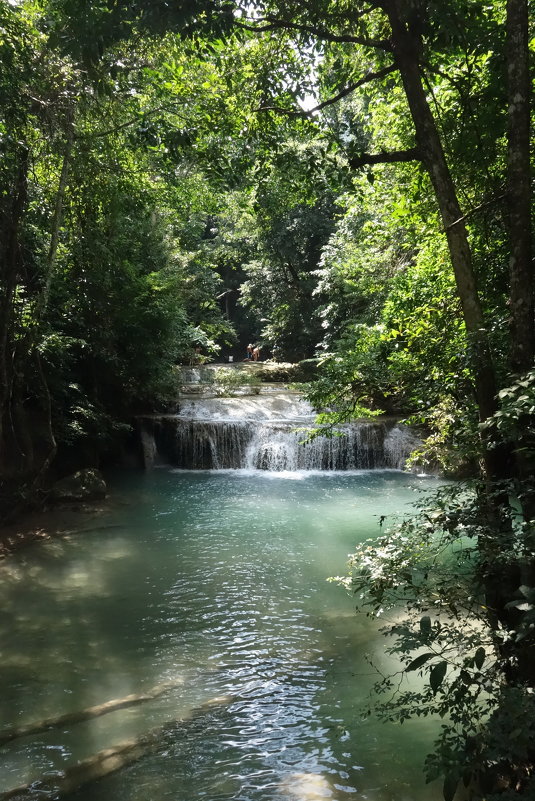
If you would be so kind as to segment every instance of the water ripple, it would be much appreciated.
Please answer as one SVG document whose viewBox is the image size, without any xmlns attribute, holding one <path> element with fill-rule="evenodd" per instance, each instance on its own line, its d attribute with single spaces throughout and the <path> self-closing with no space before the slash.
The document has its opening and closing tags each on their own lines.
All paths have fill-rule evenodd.
<svg viewBox="0 0 535 801">
<path fill-rule="evenodd" d="M 72 796 L 68 801 L 216 801 L 406 801 L 435 801 L 429 788 L 418 791 L 419 774 L 410 764 L 410 729 L 379 728 L 373 719 L 362 720 L 360 710 L 373 680 L 363 654 L 370 650 L 378 660 L 385 659 L 374 622 L 354 617 L 351 600 L 324 579 L 344 571 L 346 556 L 357 540 L 375 533 L 377 513 L 388 514 L 407 505 L 417 479 L 397 474 L 318 476 L 295 482 L 233 473 L 221 475 L 157 471 L 124 491 L 128 503 L 110 513 L 109 527 L 15 557 L 0 587 L 0 603 L 6 635 L 1 673 L 0 713 L 7 726 L 68 712 L 170 682 L 171 689 L 160 697 L 132 709 L 2 748 L 0 791 L 63 769 L 110 745 L 157 730 L 156 747 L 135 764 Z M 430 733 L 413 729 L 413 765 L 418 765 Z"/>
</svg>

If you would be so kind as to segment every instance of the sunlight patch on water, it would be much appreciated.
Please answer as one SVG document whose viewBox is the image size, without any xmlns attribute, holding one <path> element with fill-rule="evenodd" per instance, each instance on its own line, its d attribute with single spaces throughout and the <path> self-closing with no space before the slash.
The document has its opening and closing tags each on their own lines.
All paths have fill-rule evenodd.
<svg viewBox="0 0 535 801">
<path fill-rule="evenodd" d="M 285 778 L 279 785 L 279 790 L 283 792 L 287 798 L 302 801 L 324 801 L 324 799 L 332 798 L 333 794 L 330 784 L 321 774 L 311 773 L 294 773 Z"/>
</svg>

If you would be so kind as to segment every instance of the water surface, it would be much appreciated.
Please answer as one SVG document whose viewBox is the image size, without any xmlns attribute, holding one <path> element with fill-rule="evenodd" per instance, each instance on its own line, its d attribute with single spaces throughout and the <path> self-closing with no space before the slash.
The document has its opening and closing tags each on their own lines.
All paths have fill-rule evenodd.
<svg viewBox="0 0 535 801">
<path fill-rule="evenodd" d="M 17 740 L 0 749 L 0 792 L 49 775 L 108 747 L 159 729 L 156 748 L 140 761 L 68 797 L 72 801 L 315 801 L 320 798 L 335 801 L 439 801 L 440 789 L 423 785 L 421 767 L 432 740 L 432 724 L 421 721 L 389 726 L 362 715 L 375 676 L 368 657 L 385 670 L 390 667 L 376 621 L 355 615 L 353 600 L 326 578 L 344 572 L 348 554 L 357 542 L 379 533 L 379 516 L 407 513 L 421 488 L 432 481 L 392 471 L 351 474 L 159 471 L 115 477 L 112 508 L 96 517 L 84 519 L 82 530 L 65 540 L 40 543 L 10 558 L 0 568 L 0 598 L 2 647 L 0 708 L 3 726 L 17 725 L 79 709 L 170 683 L 167 691 L 154 700 L 89 721 Z"/>
</svg>

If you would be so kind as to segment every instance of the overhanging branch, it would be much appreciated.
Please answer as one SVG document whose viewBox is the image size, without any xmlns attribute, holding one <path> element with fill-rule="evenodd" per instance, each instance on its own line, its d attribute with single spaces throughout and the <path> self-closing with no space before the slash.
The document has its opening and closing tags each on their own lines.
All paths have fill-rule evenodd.
<svg viewBox="0 0 535 801">
<path fill-rule="evenodd" d="M 309 116 L 322 109 L 337 102 L 350 94 L 361 86 L 374 80 L 382 78 L 398 69 L 397 65 L 390 65 L 374 73 L 369 73 L 361 79 L 345 88 L 336 95 L 308 110 L 287 109 L 283 107 L 275 106 L 263 106 L 258 108 L 257 111 L 271 111 L 292 116 Z"/>
<path fill-rule="evenodd" d="M 381 8 L 380 2 L 370 2 L 370 5 L 366 8 L 359 10 L 361 11 L 356 11 L 356 10 L 352 12 L 351 17 L 353 21 L 357 21 L 363 18 L 375 10 Z"/>
<path fill-rule="evenodd" d="M 446 232 L 451 229 L 455 226 L 466 221 L 468 219 L 474 214 L 483 209 L 489 206 L 499 202 L 507 197 L 507 193 L 503 193 L 483 202 L 477 206 L 471 209 L 462 216 L 457 219 L 444 228 L 445 233 Z"/>
<path fill-rule="evenodd" d="M 141 122 L 145 119 L 153 116 L 161 112 L 166 111 L 180 117 L 181 115 L 178 113 L 176 104 L 164 104 L 153 109 L 150 109 L 139 114 L 125 122 L 110 128 L 76 135 L 75 138 L 79 140 L 90 140 L 95 138 L 108 136 L 118 132 L 126 128 Z"/>
<path fill-rule="evenodd" d="M 410 149 L 390 152 L 383 151 L 377 154 L 372 154 L 364 153 L 349 159 L 349 164 L 352 169 L 357 169 L 363 166 L 387 163 L 397 163 L 413 161 L 421 161 L 422 157 L 418 148 L 415 147 Z"/>
<path fill-rule="evenodd" d="M 314 35 L 319 39 L 326 41 L 352 43 L 386 51 L 391 51 L 391 44 L 389 40 L 385 39 L 380 40 L 351 34 L 336 34 L 328 29 L 282 19 L 267 16 L 254 21 L 261 23 L 268 23 L 258 25 L 242 23 L 235 18 L 234 23 L 237 27 L 257 33 L 270 32 L 276 30 L 293 30 Z"/>
</svg>

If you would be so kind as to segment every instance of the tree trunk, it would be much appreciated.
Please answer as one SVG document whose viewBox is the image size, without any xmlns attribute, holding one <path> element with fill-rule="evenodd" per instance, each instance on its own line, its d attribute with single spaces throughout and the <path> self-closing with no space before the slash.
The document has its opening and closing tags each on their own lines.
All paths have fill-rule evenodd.
<svg viewBox="0 0 535 801">
<path fill-rule="evenodd" d="M 530 123 L 531 92 L 529 66 L 529 29 L 528 0 L 508 0 L 507 5 L 508 138 L 507 165 L 507 184 L 508 218 L 510 242 L 510 323 L 511 329 L 510 362 L 512 372 L 522 374 L 533 368 L 535 347 L 531 207 Z M 517 475 L 522 483 L 522 507 L 526 520 L 535 520 L 534 460 L 529 435 L 520 437 L 517 443 Z M 521 430 L 528 431 L 533 420 L 527 415 L 521 423 Z M 523 579 L 523 583 L 529 585 L 534 580 L 532 575 Z"/>
<path fill-rule="evenodd" d="M 74 139 L 74 133 L 71 114 L 67 120 L 66 135 L 61 169 L 55 201 L 43 288 L 36 304 L 35 313 L 36 324 L 28 336 L 27 351 L 29 357 L 33 357 L 37 371 L 45 415 L 46 446 L 47 450 L 41 464 L 37 469 L 32 460 L 31 471 L 34 475 L 34 488 L 38 485 L 42 475 L 46 474 L 57 453 L 57 447 L 52 418 L 53 406 L 47 381 L 40 354 L 38 350 L 40 326 L 48 306 L 51 287 L 56 267 L 56 260 L 64 202 Z"/>
<path fill-rule="evenodd" d="M 524 373 L 533 368 L 535 349 L 531 207 L 530 121 L 531 101 L 528 0 L 507 0 L 507 24 L 508 132 L 507 170 L 507 194 L 509 217 L 510 251 L 510 320 L 511 332 L 510 361 L 512 373 Z M 521 434 L 516 444 L 517 473 L 521 487 L 520 497 L 524 519 L 534 525 L 535 508 L 534 463 L 529 435 Z M 535 638 L 532 630 L 515 649 L 517 673 L 521 679 L 531 680 L 535 667 Z M 525 557 L 518 561 L 515 592 L 520 585 L 534 586 L 535 581 L 535 561 L 529 548 Z M 522 616 L 512 609 L 509 627 L 514 628 Z M 527 433 L 533 418 L 526 415 L 523 428 Z"/>
<path fill-rule="evenodd" d="M 8 200 L 2 214 L 0 231 L 1 235 L 0 248 L 0 476 L 9 466 L 4 463 L 9 454 L 9 435 L 10 419 L 9 410 L 12 382 L 12 347 L 13 301 L 18 277 L 20 256 L 19 251 L 19 229 L 27 198 L 27 177 L 29 165 L 29 150 L 21 144 L 16 155 L 18 162 L 13 187 L 9 187 Z"/>
<path fill-rule="evenodd" d="M 45 427 L 48 451 L 35 475 L 34 486 L 37 486 L 41 476 L 47 472 L 57 453 L 57 441 L 55 436 L 52 416 L 53 414 L 53 404 L 52 399 L 42 364 L 41 358 L 38 349 L 35 347 L 34 352 L 35 361 L 40 382 L 45 409 L 46 417 Z"/>
<path fill-rule="evenodd" d="M 479 299 L 465 224 L 435 121 L 429 106 L 419 70 L 420 40 L 410 30 L 401 13 L 399 0 L 390 0 L 384 5 L 391 27 L 393 52 L 400 72 L 415 129 L 417 145 L 431 180 L 445 230 L 458 293 L 461 302 L 468 339 L 480 420 L 485 420 L 496 411 L 496 379 L 484 319 Z M 494 468 L 488 465 L 493 473 Z"/>
<path fill-rule="evenodd" d="M 531 214 L 530 133 L 530 94 L 528 14 L 528 0 L 507 0 L 507 61 L 508 83 L 508 122 L 507 191 L 511 248 L 510 263 L 511 367 L 513 372 L 522 373 L 532 368 L 535 348 L 534 325 L 533 276 Z"/>
<path fill-rule="evenodd" d="M 63 155 L 62 166 L 57 190 L 52 223 L 51 235 L 49 249 L 46 262 L 46 271 L 45 280 L 41 296 L 37 306 L 37 318 L 39 322 L 48 305 L 51 286 L 55 271 L 57 250 L 59 241 L 59 235 L 63 211 L 64 198 L 67 184 L 74 137 L 74 132 L 71 119 L 69 119 L 67 125 L 66 137 Z"/>
<path fill-rule="evenodd" d="M 480 421 L 487 420 L 497 409 L 497 391 L 495 373 L 484 319 L 478 293 L 466 228 L 435 121 L 428 104 L 421 78 L 418 61 L 420 49 L 420 39 L 413 34 L 400 13 L 400 0 L 389 0 L 386 8 L 391 26 L 393 50 L 400 72 L 415 128 L 417 142 L 432 183 L 444 226 L 468 339 L 469 356 L 473 374 Z M 481 568 L 490 628 L 496 631 L 498 620 L 508 626 L 511 617 L 506 606 L 518 584 L 516 565 L 504 572 L 497 567 L 496 548 L 501 536 L 504 543 L 510 541 L 512 532 L 508 514 L 509 498 L 507 492 L 494 490 L 483 494 L 482 501 L 488 516 L 487 535 L 480 538 L 479 547 L 482 561 Z M 492 482 L 511 476 L 510 449 L 506 446 L 490 448 L 483 438 L 483 452 L 488 489 L 492 489 Z M 498 640 L 495 645 L 505 655 Z"/>
</svg>

